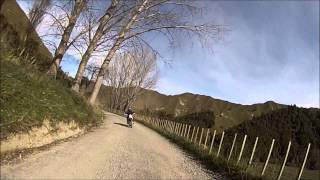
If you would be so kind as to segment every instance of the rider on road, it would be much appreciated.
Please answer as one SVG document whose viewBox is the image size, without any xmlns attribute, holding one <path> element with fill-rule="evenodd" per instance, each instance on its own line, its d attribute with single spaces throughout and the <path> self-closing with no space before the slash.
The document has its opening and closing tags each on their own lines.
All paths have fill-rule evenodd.
<svg viewBox="0 0 320 180">
<path fill-rule="evenodd" d="M 125 113 L 127 117 L 127 125 L 129 122 L 129 118 L 130 114 L 132 116 L 134 113 L 130 107 L 129 107 L 127 111 Z"/>
</svg>

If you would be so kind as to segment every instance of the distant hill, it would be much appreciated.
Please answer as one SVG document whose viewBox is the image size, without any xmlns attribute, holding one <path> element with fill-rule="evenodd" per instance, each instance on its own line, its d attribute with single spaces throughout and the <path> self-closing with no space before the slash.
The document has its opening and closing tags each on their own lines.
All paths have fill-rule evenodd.
<svg viewBox="0 0 320 180">
<path fill-rule="evenodd" d="M 265 103 L 249 105 L 245 105 L 237 104 L 226 101 L 215 99 L 209 96 L 199 95 L 195 94 L 187 93 L 176 95 L 165 95 L 152 90 L 148 90 L 144 89 L 141 95 L 138 97 L 133 106 L 136 112 L 150 112 L 164 115 L 165 114 L 168 118 L 173 117 L 183 116 L 195 113 L 213 111 L 215 116 L 214 121 L 214 128 L 220 130 L 232 127 L 237 125 L 243 122 L 243 121 L 252 119 L 253 117 L 257 117 L 264 113 L 279 109 L 286 107 L 286 105 L 278 104 L 274 102 L 270 101 Z M 101 104 L 106 107 L 108 106 L 108 101 L 110 98 L 110 88 L 106 87 L 103 87 L 100 92 L 99 96 L 99 100 Z"/>
<path fill-rule="evenodd" d="M 310 141 L 311 145 L 311 149 L 307 163 L 307 167 L 313 169 L 320 169 L 320 158 L 319 154 L 320 136 L 320 110 L 315 108 L 301 108 L 294 106 L 288 106 L 288 107 L 270 112 L 254 118 L 250 121 L 246 121 L 238 126 L 237 126 L 226 131 L 226 146 L 231 145 L 234 133 L 237 132 L 239 137 L 243 138 L 244 134 L 247 134 L 249 138 L 247 142 L 247 147 L 252 147 L 256 136 L 259 137 L 259 141 L 257 149 L 256 159 L 261 161 L 265 160 L 273 137 L 275 140 L 275 145 L 271 160 L 276 160 L 283 159 L 289 142 L 291 139 L 292 144 L 288 159 L 288 164 L 295 165 L 300 164 L 303 160 L 307 145 Z M 240 145 L 237 146 L 239 149 Z"/>
</svg>

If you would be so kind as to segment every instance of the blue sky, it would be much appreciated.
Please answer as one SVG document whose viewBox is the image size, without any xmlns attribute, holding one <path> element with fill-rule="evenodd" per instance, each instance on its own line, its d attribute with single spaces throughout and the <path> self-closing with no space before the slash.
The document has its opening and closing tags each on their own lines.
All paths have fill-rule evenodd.
<svg viewBox="0 0 320 180">
<path fill-rule="evenodd" d="M 173 60 L 170 66 L 161 66 L 161 76 L 156 90 L 166 94 L 174 94 L 188 92 L 207 95 L 217 98 L 243 104 L 259 103 L 271 100 L 285 104 L 295 104 L 306 107 L 319 107 L 319 2 L 315 1 L 243 1 L 220 1 L 216 2 L 202 1 L 204 5 L 210 9 L 205 16 L 210 20 L 230 26 L 231 31 L 224 36 L 224 41 L 217 42 L 212 44 L 214 53 L 204 50 L 196 43 L 191 46 L 183 47 L 173 53 L 169 53 L 165 46 L 156 42 L 154 46 L 158 46 L 163 57 Z"/>
<path fill-rule="evenodd" d="M 151 43 L 161 54 L 163 58 L 159 58 L 160 78 L 155 90 L 165 94 L 177 94 L 187 92 L 206 95 L 236 103 L 247 104 L 259 103 L 271 100 L 283 104 L 295 104 L 306 107 L 319 107 L 319 1 L 314 1 L 211 1 L 198 1 L 208 9 L 199 21 L 212 21 L 230 26 L 231 31 L 225 35 L 223 41 L 211 42 L 213 52 L 202 48 L 195 38 L 182 39 L 180 47 L 172 51 L 164 37 L 148 35 Z M 64 70 L 74 76 L 78 61 L 73 55 L 65 56 L 62 66 Z M 169 60 L 171 65 L 166 65 L 162 60 Z"/>
</svg>

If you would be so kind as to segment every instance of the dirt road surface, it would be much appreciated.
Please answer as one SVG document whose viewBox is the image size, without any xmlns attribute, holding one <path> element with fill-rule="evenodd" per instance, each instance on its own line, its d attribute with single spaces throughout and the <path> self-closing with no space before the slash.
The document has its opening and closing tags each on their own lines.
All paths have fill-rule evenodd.
<svg viewBox="0 0 320 180">
<path fill-rule="evenodd" d="M 141 124 L 135 123 L 133 128 L 127 128 L 125 118 L 109 113 L 105 113 L 105 121 L 103 126 L 87 134 L 69 141 L 61 143 L 46 150 L 28 156 L 19 163 L 12 164 L 8 164 L 1 166 L 1 179 L 216 179 L 221 180 L 226 179 L 218 174 L 212 173 L 204 169 L 201 165 L 190 158 L 186 153 L 157 133 Z"/>
</svg>

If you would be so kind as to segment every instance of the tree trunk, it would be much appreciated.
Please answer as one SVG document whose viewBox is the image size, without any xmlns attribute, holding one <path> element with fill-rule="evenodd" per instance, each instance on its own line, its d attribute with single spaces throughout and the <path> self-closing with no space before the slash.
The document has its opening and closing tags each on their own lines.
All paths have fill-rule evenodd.
<svg viewBox="0 0 320 180">
<path fill-rule="evenodd" d="M 2 5 L 3 5 L 5 0 L 0 0 L 0 10 L 1 12 Z"/>
<path fill-rule="evenodd" d="M 71 13 L 71 15 L 69 21 L 69 22 L 63 33 L 62 38 L 57 49 L 56 50 L 53 58 L 52 63 L 47 73 L 55 78 L 56 78 L 58 68 L 59 68 L 61 61 L 68 47 L 68 42 L 69 40 L 73 29 L 76 24 L 76 22 L 80 15 L 83 9 L 85 4 L 86 4 L 87 0 L 75 0 L 75 4 Z"/>
<path fill-rule="evenodd" d="M 107 24 L 114 12 L 118 3 L 118 0 L 112 0 L 112 2 L 110 6 L 108 8 L 104 16 L 100 19 L 100 23 L 95 33 L 93 38 L 83 56 L 81 60 L 72 86 L 72 90 L 73 90 L 77 92 L 79 91 L 80 84 L 85 70 L 85 68 L 89 60 L 94 49 L 95 49 L 98 42 L 103 35 L 104 28 Z"/>
<path fill-rule="evenodd" d="M 129 21 L 125 27 L 121 30 L 117 39 L 112 47 L 109 51 L 102 65 L 100 70 L 96 81 L 91 95 L 90 94 L 89 102 L 90 104 L 94 104 L 95 101 L 98 94 L 103 81 L 104 75 L 105 75 L 109 64 L 116 51 L 117 51 L 119 47 L 124 40 L 125 33 L 128 32 L 128 31 L 135 21 L 137 17 L 141 12 L 147 4 L 148 0 L 144 0 L 142 4 L 139 7 L 132 15 Z"/>
<path fill-rule="evenodd" d="M 114 45 L 110 50 L 102 65 L 97 77 L 96 81 L 93 88 L 91 95 L 89 99 L 89 102 L 93 105 L 98 94 L 103 81 L 104 75 L 111 60 L 111 59 L 114 55 L 117 49 L 118 49 L 124 38 L 124 34 L 122 37 L 119 37 Z"/>
</svg>

